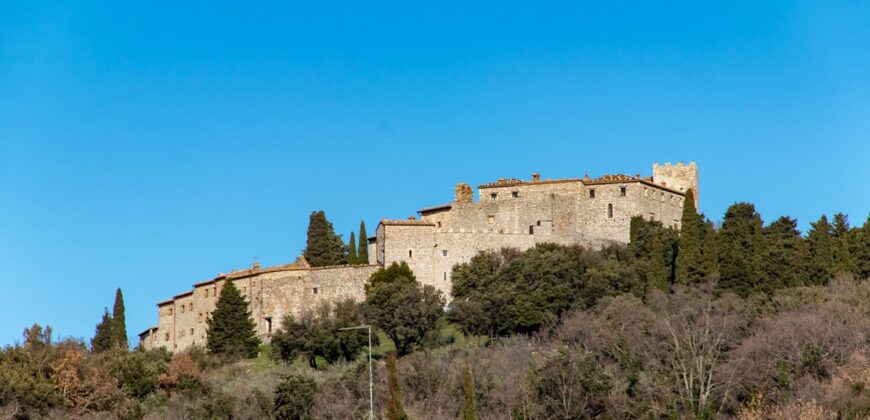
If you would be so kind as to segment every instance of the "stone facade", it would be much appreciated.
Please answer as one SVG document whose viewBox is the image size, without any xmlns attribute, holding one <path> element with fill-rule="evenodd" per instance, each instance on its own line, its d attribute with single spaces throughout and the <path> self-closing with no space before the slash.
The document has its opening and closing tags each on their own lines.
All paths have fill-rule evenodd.
<svg viewBox="0 0 870 420">
<path fill-rule="evenodd" d="M 195 284 L 193 289 L 158 304 L 158 326 L 149 328 L 139 335 L 143 348 L 165 347 L 171 351 L 205 344 L 207 318 L 214 309 L 216 300 L 224 283 L 231 279 L 247 299 L 260 336 L 266 342 L 286 314 L 298 315 L 325 302 L 333 303 L 347 298 L 364 300 L 364 285 L 375 270 L 395 262 L 406 261 L 421 283 L 436 287 L 450 300 L 452 267 L 469 260 L 480 251 L 510 247 L 524 250 L 541 243 L 576 244 L 591 247 L 600 247 L 612 243 L 628 243 L 631 217 L 640 216 L 679 230 L 685 190 L 694 189 L 697 208 L 698 171 L 695 163 L 654 165 L 652 177 L 617 175 L 543 181 L 536 172 L 530 180 L 504 179 L 478 186 L 478 201 L 474 201 L 474 192 L 466 183 L 456 185 L 452 203 L 418 210 L 420 219 L 382 220 L 368 243 L 369 265 L 312 268 L 301 257 L 296 263 L 262 269 L 257 264 L 251 269 L 220 275 L 213 279 Z"/>
<path fill-rule="evenodd" d="M 194 284 L 193 289 L 158 304 L 158 325 L 140 333 L 140 344 L 146 349 L 163 347 L 171 351 L 180 351 L 195 345 L 206 346 L 207 318 L 215 309 L 217 299 L 226 281 L 232 281 L 249 303 L 249 308 L 256 325 L 257 332 L 261 339 L 268 342 L 272 332 L 278 329 L 284 316 L 290 314 L 298 316 L 305 311 L 314 309 L 324 302 L 337 302 L 347 299 L 364 300 L 364 285 L 369 278 L 380 266 L 365 265 L 357 266 L 342 266 L 311 268 L 301 257 L 296 263 L 262 269 L 256 264 L 250 269 L 219 275 L 213 279 Z"/>
</svg>

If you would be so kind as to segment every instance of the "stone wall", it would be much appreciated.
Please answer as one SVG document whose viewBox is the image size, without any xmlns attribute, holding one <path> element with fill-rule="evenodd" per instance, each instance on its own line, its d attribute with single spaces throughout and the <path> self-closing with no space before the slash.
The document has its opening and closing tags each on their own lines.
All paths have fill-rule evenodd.
<svg viewBox="0 0 870 420">
<path fill-rule="evenodd" d="M 657 184 L 684 193 L 689 189 L 694 189 L 695 201 L 696 208 L 698 208 L 698 168 L 694 161 L 687 164 L 680 162 L 674 165 L 669 163 L 660 166 L 657 162 L 653 164 L 653 181 Z"/>
<path fill-rule="evenodd" d="M 206 346 L 207 320 L 214 311 L 218 297 L 226 281 L 232 281 L 249 303 L 249 308 L 256 325 L 256 331 L 262 340 L 268 342 L 272 332 L 280 328 L 281 321 L 285 315 L 300 316 L 304 311 L 311 310 L 324 303 L 333 303 L 347 299 L 364 301 L 364 286 L 370 277 L 380 266 L 372 265 L 311 268 L 304 265 L 289 265 L 282 268 L 259 269 L 228 276 L 220 276 L 215 279 L 195 284 L 193 290 L 158 305 L 158 324 L 156 328 L 150 328 L 140 335 L 140 344 L 146 349 L 162 347 L 172 351 L 180 351 L 195 345 Z"/>
</svg>

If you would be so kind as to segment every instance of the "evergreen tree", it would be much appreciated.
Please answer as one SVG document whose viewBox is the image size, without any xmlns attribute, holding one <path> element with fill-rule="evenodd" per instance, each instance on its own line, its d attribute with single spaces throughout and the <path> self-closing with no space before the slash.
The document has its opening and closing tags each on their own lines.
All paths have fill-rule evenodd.
<svg viewBox="0 0 870 420">
<path fill-rule="evenodd" d="M 386 357 L 387 379 L 388 383 L 387 406 L 387 420 L 408 420 L 409 418 L 402 405 L 398 379 L 396 364 L 397 363 L 395 354 L 391 353 Z"/>
<path fill-rule="evenodd" d="M 473 378 L 471 372 L 470 367 L 466 364 L 464 375 L 464 402 L 460 417 L 461 420 L 478 420 L 475 403 L 475 394 Z"/>
<path fill-rule="evenodd" d="M 833 229 L 825 215 L 822 215 L 819 220 L 811 224 L 811 228 L 808 233 L 807 240 L 809 247 L 809 281 L 813 284 L 826 284 L 833 274 Z"/>
<path fill-rule="evenodd" d="M 113 346 L 126 350 L 128 349 L 128 341 L 125 322 L 125 309 L 122 292 L 120 288 L 117 288 L 113 309 L 111 328 L 111 341 Z"/>
<path fill-rule="evenodd" d="M 857 273 L 858 269 L 857 262 L 852 254 L 853 250 L 852 243 L 855 233 L 849 228 L 848 216 L 842 213 L 834 214 L 832 230 L 833 235 L 832 248 L 832 256 L 833 260 L 832 265 L 833 273 Z"/>
<path fill-rule="evenodd" d="M 423 286 L 415 278 L 407 264 L 403 260 L 400 264 L 394 263 L 375 272 L 365 287 L 367 311 L 373 323 L 392 339 L 400 356 L 407 354 L 423 343 L 428 336 L 437 330 L 437 323 L 443 313 L 444 299 L 442 293 L 430 285 Z"/>
<path fill-rule="evenodd" d="M 332 223 L 328 221 L 324 212 L 320 211 L 311 212 L 307 236 L 307 244 L 303 254 L 311 266 L 316 267 L 342 264 L 346 262 L 346 248 L 340 236 L 335 234 Z"/>
<path fill-rule="evenodd" d="M 706 278 L 711 281 L 718 281 L 719 277 L 718 255 L 717 234 L 712 221 L 707 220 L 704 224 L 702 243 L 703 272 Z"/>
<path fill-rule="evenodd" d="M 359 245 L 357 249 L 358 255 L 359 264 L 369 264 L 368 249 L 368 240 L 364 221 L 361 221 L 360 225 L 359 236 Z"/>
<path fill-rule="evenodd" d="M 107 308 L 104 308 L 104 313 L 101 322 L 96 325 L 95 334 L 91 342 L 92 351 L 96 353 L 102 352 L 112 348 L 112 319 L 108 312 Z"/>
<path fill-rule="evenodd" d="M 764 245 L 761 251 L 759 270 L 760 286 L 764 291 L 769 293 L 779 288 L 799 286 L 804 285 L 804 277 L 802 245 L 803 240 L 797 228 L 797 221 L 786 216 L 784 216 L 763 228 L 763 235 Z"/>
<path fill-rule="evenodd" d="M 863 226 L 857 233 L 857 238 L 855 242 L 856 246 L 856 250 L 855 255 L 859 265 L 858 270 L 859 276 L 864 279 L 870 279 L 870 213 L 868 213 L 868 217 Z"/>
<path fill-rule="evenodd" d="M 704 233 L 704 223 L 694 206 L 694 194 L 692 189 L 688 189 L 685 195 L 676 261 L 676 274 L 675 282 L 681 284 L 693 284 L 705 280 L 702 250 L 702 237 Z"/>
<path fill-rule="evenodd" d="M 356 243 L 355 233 L 351 231 L 349 242 L 347 248 L 348 248 L 348 252 L 346 260 L 348 265 L 353 265 L 359 263 L 357 252 Z"/>
<path fill-rule="evenodd" d="M 631 219 L 630 226 L 630 249 L 637 259 L 640 266 L 638 270 L 645 280 L 648 288 L 653 289 L 667 290 L 674 281 L 675 271 L 675 262 L 677 255 L 678 238 L 676 232 L 669 228 L 665 228 L 659 221 L 647 221 L 638 215 Z"/>
<path fill-rule="evenodd" d="M 207 321 L 207 348 L 211 353 L 231 357 L 244 357 L 251 358 L 257 355 L 260 341 L 256 336 L 255 324 L 248 309 L 248 303 L 240 293 L 232 281 L 227 280 L 222 289 L 214 311 Z"/>
<path fill-rule="evenodd" d="M 728 208 L 724 217 L 722 227 L 718 233 L 718 245 L 720 277 L 718 284 L 719 289 L 731 291 L 743 297 L 755 292 L 760 291 L 757 282 L 759 249 L 761 245 L 762 220 L 751 203 L 735 203 Z"/>
</svg>

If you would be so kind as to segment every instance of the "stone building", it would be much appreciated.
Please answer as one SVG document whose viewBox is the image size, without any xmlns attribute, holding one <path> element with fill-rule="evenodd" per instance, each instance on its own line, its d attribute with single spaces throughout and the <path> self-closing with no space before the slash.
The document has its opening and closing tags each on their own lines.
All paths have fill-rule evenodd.
<svg viewBox="0 0 870 420">
<path fill-rule="evenodd" d="M 374 271 L 393 262 L 406 261 L 421 283 L 434 286 L 450 298 L 452 266 L 469 260 L 480 251 L 508 247 L 527 249 L 539 243 L 577 244 L 592 247 L 628 242 L 630 219 L 637 215 L 679 230 L 685 191 L 693 188 L 697 208 L 698 173 L 696 163 L 654 165 L 652 177 L 607 175 L 598 178 L 542 179 L 536 172 L 530 180 L 504 179 L 478 186 L 478 200 L 469 184 L 457 184 L 453 200 L 446 204 L 418 210 L 419 216 L 401 220 L 383 219 L 368 242 L 369 265 L 311 268 L 301 256 L 295 263 L 261 269 L 256 263 L 252 268 L 219 275 L 213 279 L 194 284 L 193 289 L 158 304 L 158 325 L 140 333 L 140 343 L 145 349 L 161 347 L 174 351 L 205 344 L 207 318 L 214 308 L 222 286 L 228 279 L 234 282 L 248 302 L 260 336 L 267 342 L 285 314 L 298 315 L 324 302 L 332 303 L 349 298 L 360 301 L 364 299 L 364 285 Z"/>
</svg>

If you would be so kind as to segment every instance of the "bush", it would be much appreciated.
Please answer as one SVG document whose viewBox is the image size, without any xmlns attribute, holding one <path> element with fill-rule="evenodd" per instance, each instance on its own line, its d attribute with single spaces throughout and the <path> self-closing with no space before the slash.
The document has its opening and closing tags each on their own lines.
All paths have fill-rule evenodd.
<svg viewBox="0 0 870 420">
<path fill-rule="evenodd" d="M 275 394 L 273 416 L 277 419 L 307 419 L 312 418 L 312 408 L 315 403 L 315 394 L 317 391 L 317 385 L 312 379 L 299 375 L 291 374 L 284 377 L 275 390 Z"/>
</svg>

